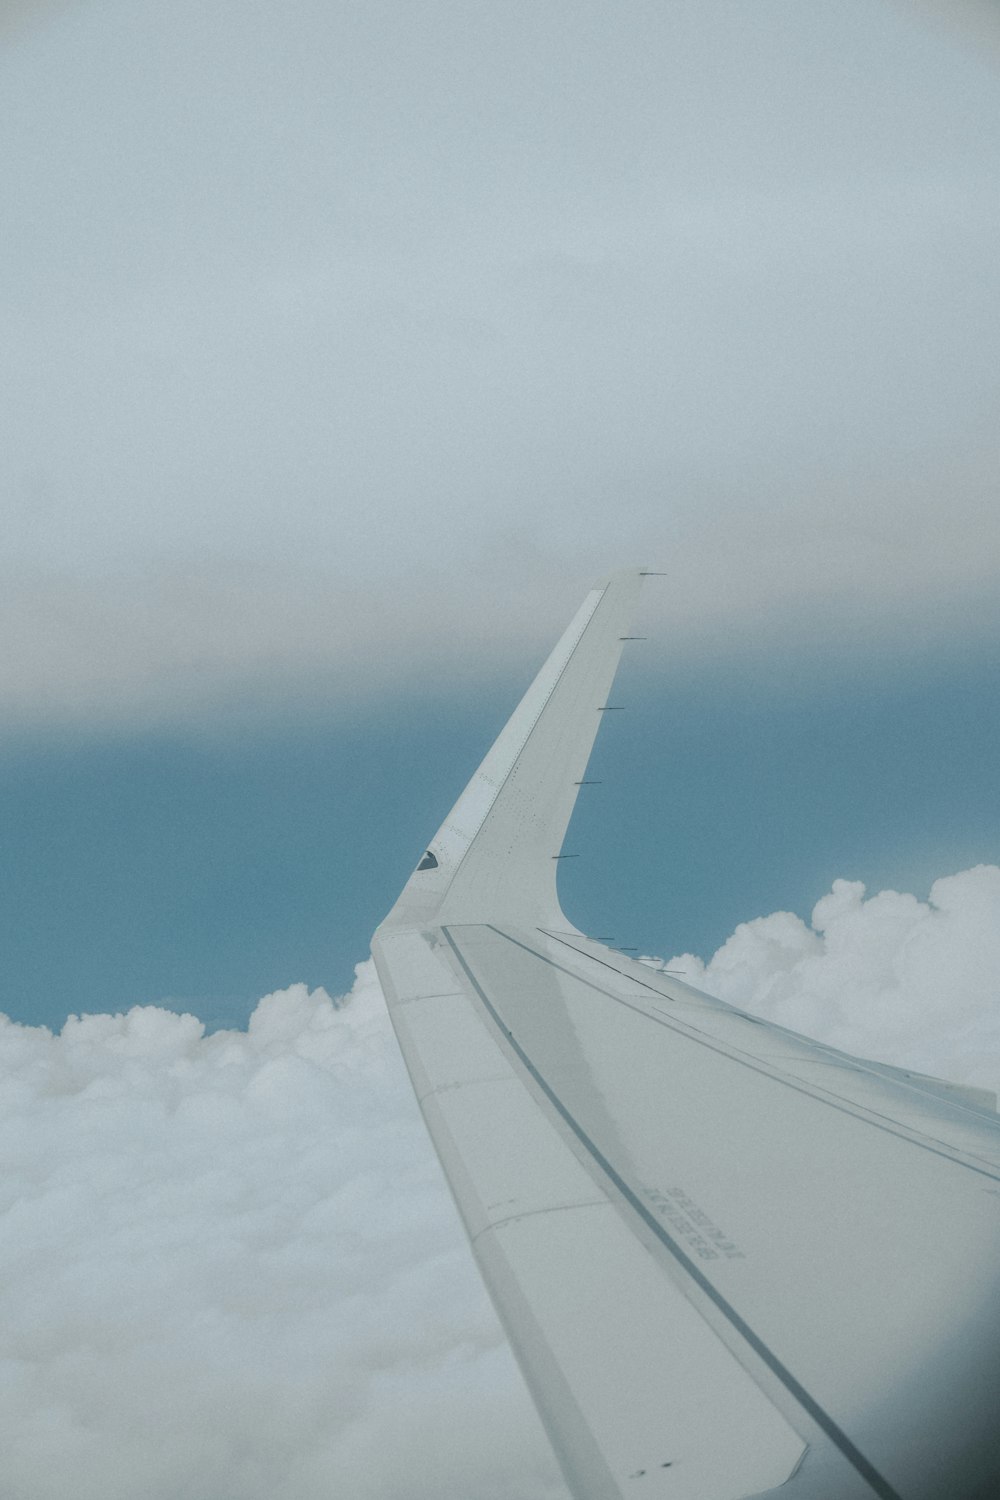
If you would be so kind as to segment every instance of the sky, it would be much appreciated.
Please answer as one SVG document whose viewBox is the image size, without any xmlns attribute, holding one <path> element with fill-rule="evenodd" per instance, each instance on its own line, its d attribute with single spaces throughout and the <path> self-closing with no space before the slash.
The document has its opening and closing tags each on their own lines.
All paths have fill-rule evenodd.
<svg viewBox="0 0 1000 1500">
<path fill-rule="evenodd" d="M 995 1074 L 998 672 L 1000 385 L 1000 76 L 984 3 L 580 0 L 474 8 L 447 0 L 366 3 L 25 0 L 0 6 L 0 1002 L 18 1186 L 4 1240 L 23 1343 L 7 1367 L 6 1487 L 29 1500 L 67 1493 L 223 1496 L 234 1453 L 243 1453 L 239 1496 L 326 1493 L 334 1471 L 360 1496 L 559 1496 L 560 1483 L 464 1251 L 388 1040 L 366 959 L 371 932 L 589 586 L 618 566 L 653 567 L 616 698 L 570 838 L 562 896 L 574 922 L 644 954 L 675 955 L 708 987 L 841 1045 L 978 1081 Z M 165 1439 L 136 1415 L 164 1369 L 172 1395 Z M 297 1301 L 301 1276 L 330 1300 L 315 1315 Z M 910 960 L 932 944 L 933 995 Z M 260 1349 L 282 1348 L 282 1398 Z M 261 1284 L 238 1291 L 247 1246 Z M 129 1313 L 115 1322 L 113 1266 Z M 189 1293 L 177 1330 L 161 1313 Z"/>
<path fill-rule="evenodd" d="M 4 443 L 0 444 L 0 803 L 8 814 L 1 882 L 0 1007 L 33 1022 L 153 1001 L 191 1006 L 211 1024 L 244 1023 L 259 995 L 298 979 L 341 993 L 403 878 L 588 587 L 614 566 L 664 569 L 642 607 L 646 644 L 625 667 L 632 718 L 604 748 L 624 777 L 578 814 L 593 859 L 567 864 L 566 904 L 639 946 L 712 952 L 738 922 L 786 905 L 804 914 L 837 876 L 926 892 L 936 876 L 1000 854 L 990 751 L 997 730 L 998 565 L 1000 111 L 995 60 L 974 28 L 943 27 L 933 5 L 738 3 L 508 5 L 497 12 L 448 4 L 87 4 L 12 6 L 0 46 L 0 287 Z"/>
</svg>

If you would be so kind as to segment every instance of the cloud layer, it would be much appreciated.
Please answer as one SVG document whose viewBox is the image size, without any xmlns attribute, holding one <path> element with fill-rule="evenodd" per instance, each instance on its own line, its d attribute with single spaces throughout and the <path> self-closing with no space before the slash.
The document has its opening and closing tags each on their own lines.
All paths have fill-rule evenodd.
<svg viewBox="0 0 1000 1500">
<path fill-rule="evenodd" d="M 177 1500 L 329 1500 L 330 1495 L 362 1500 L 556 1500 L 566 1493 L 482 1289 L 416 1111 L 370 963 L 364 963 L 351 995 L 341 1002 L 299 984 L 261 1000 L 245 1032 L 206 1033 L 197 1019 L 152 1007 L 70 1020 L 60 1035 L 7 1022 L 0 1029 L 0 1087 L 5 1155 L 0 1226 L 0 1491 L 21 1500 Z M 996 1089 L 1000 1079 L 1000 867 L 983 866 L 937 881 L 927 902 L 889 891 L 866 900 L 860 884 L 838 880 L 806 924 L 788 912 L 740 926 L 707 965 L 687 955 L 669 962 L 726 999 L 843 1047 Z"/>
<path fill-rule="evenodd" d="M 206 1035 L 200 1021 L 153 1007 L 69 1021 L 60 1036 L 8 1023 L 0 1033 L 5 1154 L 0 1314 L 6 1334 L 0 1368 L 0 1491 L 19 1500 L 177 1500 L 330 1500 L 436 1500 L 459 1494 L 544 1500 L 563 1493 L 554 1464 L 471 1262 L 393 1042 L 371 964 L 366 963 L 347 1006 L 298 985 L 260 1001 L 247 1032 Z"/>
<path fill-rule="evenodd" d="M 471 8 L 452 0 L 337 7 L 301 0 L 245 6 L 94 0 L 44 9 L 0 53 L 0 199 L 10 207 L 0 249 L 0 380 L 11 394 L 0 471 L 6 542 L 0 566 L 0 715 L 4 722 L 201 718 L 235 694 L 279 709 L 290 690 L 314 701 L 365 679 L 385 693 L 397 672 L 434 672 L 433 638 L 453 657 L 492 664 L 552 630 L 539 599 L 564 612 L 609 564 L 671 569 L 659 625 L 677 653 L 773 640 L 775 631 L 851 640 L 863 656 L 874 638 L 986 636 L 997 630 L 997 342 L 1000 114 L 992 69 L 912 7 L 844 0 L 837 7 L 790 7 L 781 0 L 655 7 L 586 0 Z"/>
<path fill-rule="evenodd" d="M 740 925 L 707 964 L 688 953 L 669 960 L 668 967 L 682 972 L 694 985 L 735 1005 L 846 1050 L 1000 1092 L 1000 867 L 984 865 L 936 880 L 925 903 L 910 895 L 886 890 L 866 899 L 862 882 L 838 880 L 814 908 L 810 926 L 790 912 L 780 912 Z"/>
</svg>

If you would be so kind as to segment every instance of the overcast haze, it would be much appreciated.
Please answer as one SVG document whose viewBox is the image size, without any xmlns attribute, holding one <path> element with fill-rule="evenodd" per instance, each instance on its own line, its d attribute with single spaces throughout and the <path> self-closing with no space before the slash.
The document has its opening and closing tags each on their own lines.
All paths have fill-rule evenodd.
<svg viewBox="0 0 1000 1500">
<path fill-rule="evenodd" d="M 252 700 L 259 715 L 335 694 L 367 697 L 442 668 L 492 670 L 545 642 L 554 597 L 564 613 L 610 562 L 668 569 L 656 623 L 674 655 L 772 647 L 776 637 L 847 640 L 856 658 L 917 642 L 996 639 L 998 562 L 1000 95 L 990 56 L 914 8 L 849 0 L 832 7 L 792 3 L 534 4 L 154 4 L 98 3 L 16 10 L 0 57 L 4 438 L 0 460 L 5 526 L 0 704 L 8 724 L 157 723 L 211 718 L 220 701 Z"/>
</svg>

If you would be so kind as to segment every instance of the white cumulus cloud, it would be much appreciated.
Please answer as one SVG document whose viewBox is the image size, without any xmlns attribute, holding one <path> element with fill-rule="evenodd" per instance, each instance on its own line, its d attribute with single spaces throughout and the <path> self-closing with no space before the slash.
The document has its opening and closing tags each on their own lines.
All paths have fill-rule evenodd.
<svg viewBox="0 0 1000 1500">
<path fill-rule="evenodd" d="M 246 1031 L 206 1035 L 200 1021 L 153 1007 L 70 1020 L 60 1035 L 6 1021 L 0 1031 L 4 1156 L 0 1226 L 0 1317 L 5 1331 L 0 1366 L 0 1494 L 21 1500 L 296 1500 L 441 1500 L 449 1495 L 543 1500 L 566 1492 L 480 1284 L 417 1113 L 370 963 L 365 963 L 347 1005 L 299 985 L 261 1000 Z"/>
<path fill-rule="evenodd" d="M 245 1032 L 206 1033 L 198 1019 L 153 1007 L 69 1020 L 61 1033 L 0 1021 L 0 1100 L 5 1167 L 0 1182 L 0 1494 L 23 1500 L 299 1500 L 466 1500 L 557 1500 L 565 1489 L 481 1286 L 414 1104 L 370 962 L 364 963 L 351 995 L 339 1001 L 299 984 L 261 1000 Z M 839 880 L 806 922 L 781 912 L 741 925 L 707 965 L 688 954 L 669 962 L 717 995 L 842 1047 L 990 1088 L 1000 1083 L 1000 867 L 982 866 L 936 881 L 928 901 Z"/>
<path fill-rule="evenodd" d="M 689 953 L 668 960 L 668 967 L 683 972 L 692 983 L 726 1001 L 841 1048 L 994 1091 L 1000 1090 L 1000 867 L 983 865 L 935 881 L 927 901 L 889 890 L 867 898 L 863 883 L 839 879 L 814 908 L 810 926 L 790 912 L 778 912 L 740 925 L 707 964 Z"/>
</svg>

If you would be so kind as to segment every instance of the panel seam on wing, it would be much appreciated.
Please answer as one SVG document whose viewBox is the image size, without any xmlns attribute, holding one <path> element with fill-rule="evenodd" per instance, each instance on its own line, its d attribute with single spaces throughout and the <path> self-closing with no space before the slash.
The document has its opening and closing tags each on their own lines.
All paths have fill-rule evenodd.
<svg viewBox="0 0 1000 1500">
<path fill-rule="evenodd" d="M 470 1242 L 474 1244 L 485 1235 L 498 1230 L 509 1224 L 550 1214 L 563 1213 L 573 1210 L 595 1208 L 615 1211 L 614 1205 L 608 1195 L 602 1195 L 600 1198 L 571 1203 L 550 1205 L 516 1212 L 494 1222 L 487 1224 L 470 1236 Z"/>
</svg>

